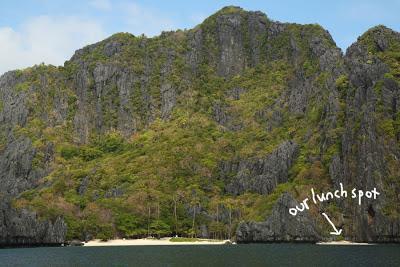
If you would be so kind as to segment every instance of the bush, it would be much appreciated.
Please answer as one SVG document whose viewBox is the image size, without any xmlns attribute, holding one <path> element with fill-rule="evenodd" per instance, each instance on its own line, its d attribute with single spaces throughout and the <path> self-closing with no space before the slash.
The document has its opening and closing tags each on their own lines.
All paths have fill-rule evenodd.
<svg viewBox="0 0 400 267">
<path fill-rule="evenodd" d="M 131 237 L 136 235 L 139 233 L 138 228 L 138 221 L 136 217 L 130 214 L 122 213 L 124 214 L 119 214 L 116 219 L 116 226 L 118 231 L 122 233 L 125 237 Z"/>
<path fill-rule="evenodd" d="M 380 129 L 384 132 L 383 133 L 391 137 L 395 137 L 395 134 L 394 121 L 390 119 L 383 119 L 385 120 L 381 120 L 379 124 Z"/>
<path fill-rule="evenodd" d="M 20 92 L 25 92 L 29 90 L 31 84 L 28 82 L 22 82 L 24 83 L 19 83 L 15 85 L 14 90 L 19 93 Z"/>
<path fill-rule="evenodd" d="M 77 156 L 79 156 L 80 153 L 79 148 L 78 148 L 74 146 L 63 146 L 60 151 L 61 157 L 62 157 L 67 160 Z"/>
<path fill-rule="evenodd" d="M 99 226 L 99 231 L 96 236 L 96 238 L 103 240 L 101 241 L 106 241 L 113 238 L 114 236 L 114 230 L 111 224 L 103 224 Z"/>
<path fill-rule="evenodd" d="M 86 161 L 90 161 L 100 157 L 104 154 L 103 153 L 101 150 L 94 148 L 89 147 L 85 147 L 81 149 L 79 154 L 82 159 Z"/>
<path fill-rule="evenodd" d="M 120 134 L 116 132 L 112 132 L 101 138 L 96 143 L 96 144 L 100 149 L 101 150 L 106 153 L 115 152 L 121 151 L 123 148 L 125 143 L 123 138 Z"/>
<path fill-rule="evenodd" d="M 66 216 L 64 217 L 68 230 L 66 236 L 66 240 L 70 240 L 77 239 L 82 240 L 82 232 L 83 228 L 81 222 L 77 217 L 73 216 Z"/>
<path fill-rule="evenodd" d="M 335 82 L 336 86 L 339 91 L 343 91 L 347 89 L 349 85 L 348 75 L 347 77 L 347 75 L 340 75 L 336 80 Z"/>
<path fill-rule="evenodd" d="M 159 237 L 164 236 L 171 233 L 170 228 L 170 226 L 163 221 L 161 220 L 154 220 L 150 225 L 150 227 L 151 233 L 156 235 Z"/>
</svg>

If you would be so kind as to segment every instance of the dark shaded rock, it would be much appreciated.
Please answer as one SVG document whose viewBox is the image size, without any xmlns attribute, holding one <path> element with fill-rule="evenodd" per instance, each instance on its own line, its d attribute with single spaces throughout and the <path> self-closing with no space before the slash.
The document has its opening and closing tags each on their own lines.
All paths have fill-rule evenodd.
<svg viewBox="0 0 400 267">
<path fill-rule="evenodd" d="M 78 194 L 82 196 L 83 195 L 84 195 L 88 187 L 89 183 L 89 177 L 87 176 L 85 176 L 82 180 L 77 190 Z"/>
<path fill-rule="evenodd" d="M 243 88 L 239 87 L 235 87 L 227 91 L 227 93 L 226 93 L 228 97 L 233 99 L 234 100 L 239 100 L 241 95 L 242 94 L 247 91 Z"/>
<path fill-rule="evenodd" d="M 244 160 L 240 160 L 232 162 L 222 162 L 220 166 L 221 175 L 226 182 L 226 190 L 230 193 L 237 195 L 249 191 L 264 194 L 270 194 L 277 185 L 288 181 L 288 172 L 297 156 L 298 148 L 297 144 L 291 141 L 286 141 L 270 154 L 263 158 L 259 158 Z"/>
<path fill-rule="evenodd" d="M 28 110 L 26 106 L 26 101 L 27 92 L 17 92 L 13 89 L 17 84 L 25 81 L 25 77 L 18 77 L 17 72 L 11 71 L 6 73 L 0 77 L 0 95 L 2 102 L 2 108 L 0 112 L 0 121 L 2 124 L 19 125 L 24 126 L 26 122 L 28 114 Z"/>
<path fill-rule="evenodd" d="M 224 126 L 228 126 L 228 124 L 231 118 L 229 116 L 224 109 L 227 108 L 220 103 L 215 103 L 213 106 L 213 114 L 215 121 L 219 124 Z"/>
<path fill-rule="evenodd" d="M 64 243 L 67 227 L 63 219 L 59 217 L 54 221 L 42 220 L 37 217 L 35 213 L 29 211 L 24 209 L 20 210 L 14 210 L 9 202 L 2 202 L 0 205 L 0 223 L 0 246 L 28 246 L 41 245 L 60 244 Z"/>
<path fill-rule="evenodd" d="M 122 196 L 124 192 L 123 189 L 119 188 L 113 188 L 109 190 L 105 193 L 105 197 L 108 198 L 116 198 Z"/>
<path fill-rule="evenodd" d="M 69 244 L 67 245 L 72 246 L 84 246 L 84 243 L 82 241 L 78 240 L 73 240 L 67 243 Z"/>
<path fill-rule="evenodd" d="M 241 27 L 243 23 L 243 19 L 240 13 L 236 13 L 228 14 L 221 15 L 217 17 L 217 31 L 219 50 L 219 57 L 217 69 L 219 74 L 223 76 L 232 76 L 240 72 L 244 69 L 245 65 L 245 56 L 243 44 L 243 36 L 241 32 Z"/>
<path fill-rule="evenodd" d="M 242 127 L 242 125 L 237 119 L 233 113 L 229 112 L 229 108 L 226 104 L 219 102 L 215 102 L 212 108 L 212 109 L 214 120 L 219 124 L 229 130 L 234 131 L 240 130 Z"/>
<path fill-rule="evenodd" d="M 171 116 L 171 112 L 176 103 L 176 92 L 174 88 L 168 83 L 166 83 L 161 86 L 160 92 L 161 91 L 162 102 L 161 107 L 161 116 L 163 119 L 167 119 Z"/>
<path fill-rule="evenodd" d="M 110 41 L 112 42 L 108 42 L 104 47 L 104 54 L 109 57 L 113 56 L 115 54 L 120 52 L 123 45 L 121 42 L 115 41 Z"/>
<path fill-rule="evenodd" d="M 354 90 L 349 90 L 346 100 L 346 113 L 345 130 L 341 138 L 341 155 L 333 158 L 330 167 L 330 176 L 335 185 L 341 182 L 346 185 L 358 188 L 365 191 L 375 187 L 383 195 L 375 200 L 366 200 L 360 206 L 353 203 L 345 203 L 340 206 L 344 217 L 343 228 L 348 238 L 355 241 L 370 242 L 398 242 L 400 234 L 399 228 L 400 220 L 394 216 L 388 216 L 383 212 L 386 207 L 393 207 L 393 202 L 399 203 L 399 196 L 389 196 L 390 192 L 398 192 L 400 188 L 394 184 L 387 181 L 388 177 L 398 177 L 398 173 L 394 172 L 390 166 L 399 166 L 399 147 L 393 144 L 397 143 L 396 136 L 388 137 L 378 131 L 380 121 L 376 120 L 393 119 L 393 112 L 397 112 L 397 103 L 399 95 L 399 87 L 393 80 L 384 77 L 390 69 L 381 59 L 367 50 L 374 47 L 379 51 L 385 51 L 388 47 L 389 40 L 395 40 L 400 41 L 400 35 L 384 27 L 379 26 L 372 29 L 359 38 L 357 42 L 349 47 L 345 57 L 345 61 L 349 76 L 350 87 Z M 379 81 L 382 85 L 380 93 L 375 89 Z M 382 111 L 379 107 L 383 102 L 386 108 Z"/>
<path fill-rule="evenodd" d="M 296 216 L 289 215 L 288 209 L 291 208 L 299 204 L 289 193 L 284 193 L 277 202 L 274 207 L 270 216 L 268 216 L 265 222 L 244 222 L 239 225 L 236 234 L 237 242 L 243 243 L 264 242 L 318 242 L 321 238 L 317 230 L 314 222 L 310 217 L 307 211 L 300 213 Z"/>
<path fill-rule="evenodd" d="M 277 107 L 273 107 L 275 108 L 266 108 L 255 113 L 255 119 L 259 122 L 265 125 L 265 130 L 270 131 L 277 127 L 280 127 L 282 124 L 284 119 L 284 115 L 281 110 Z"/>
<path fill-rule="evenodd" d="M 54 158 L 54 145 L 50 142 L 46 143 L 41 152 L 43 156 L 41 161 L 35 167 L 34 162 L 38 152 L 37 149 L 33 147 L 32 142 L 27 136 L 15 136 L 13 129 L 15 126 L 24 127 L 26 123 L 29 112 L 27 105 L 29 91 L 33 88 L 28 88 L 24 91 L 19 92 L 13 89 L 17 83 L 24 82 L 28 78 L 23 75 L 20 75 L 16 72 L 9 72 L 0 77 L 0 99 L 4 104 L 0 112 L 1 131 L 0 136 L 4 136 L 6 141 L 4 146 L 0 151 L 0 246 L 4 246 L 54 244 L 60 244 L 64 242 L 66 231 L 66 226 L 62 218 L 58 217 L 53 221 L 42 220 L 37 217 L 35 213 L 24 209 L 18 210 L 12 206 L 12 199 L 22 192 L 37 186 L 39 179 L 43 177 L 49 172 L 50 164 Z M 41 79 L 42 86 L 46 86 L 46 79 Z M 43 120 L 47 119 L 51 124 L 51 119 L 44 116 Z M 58 113 L 59 109 L 54 113 Z"/>
<path fill-rule="evenodd" d="M 263 12 L 247 12 L 239 7 L 230 6 L 222 9 L 204 22 L 201 26 L 188 33 L 188 42 L 190 48 L 186 56 L 186 60 L 188 63 L 192 72 L 196 73 L 201 63 L 208 62 L 216 68 L 218 74 L 225 77 L 231 77 L 242 72 L 247 66 L 252 67 L 265 60 L 265 55 L 263 39 L 266 37 L 268 26 L 270 22 Z M 207 41 L 211 37 L 213 41 L 212 48 Z M 212 24 L 213 29 L 208 28 Z M 247 32 L 246 36 L 242 33 Z M 229 10 L 229 12 L 224 11 Z"/>
</svg>

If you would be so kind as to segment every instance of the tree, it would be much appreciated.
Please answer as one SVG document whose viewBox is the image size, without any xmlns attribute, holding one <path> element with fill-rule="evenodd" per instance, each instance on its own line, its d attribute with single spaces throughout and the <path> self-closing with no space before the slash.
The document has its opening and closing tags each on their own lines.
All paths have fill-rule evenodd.
<svg viewBox="0 0 400 267">
<path fill-rule="evenodd" d="M 138 234 L 138 221 L 136 217 L 130 214 L 124 213 L 117 215 L 116 224 L 117 230 L 121 232 L 125 237 L 130 237 L 134 236 Z"/>
<path fill-rule="evenodd" d="M 192 185 L 187 188 L 190 190 L 191 199 L 190 200 L 190 205 L 192 209 L 192 228 L 189 234 L 192 237 L 196 237 L 196 217 L 197 213 L 201 206 L 201 200 L 203 192 L 200 190 L 198 185 L 196 184 Z"/>
<path fill-rule="evenodd" d="M 163 221 L 158 219 L 154 221 L 150 224 L 151 235 L 152 234 L 157 235 L 157 238 L 159 238 L 170 233 L 170 226 Z"/>
<path fill-rule="evenodd" d="M 228 239 L 231 239 L 232 237 L 232 212 L 234 205 L 235 207 L 235 203 L 234 199 L 230 198 L 226 198 L 224 201 L 224 204 L 228 210 L 229 214 L 228 234 Z"/>
<path fill-rule="evenodd" d="M 178 235 L 179 231 L 178 221 L 178 217 L 177 210 L 179 202 L 183 200 L 181 199 L 184 199 L 184 192 L 180 190 L 177 190 L 173 196 L 172 198 L 173 202 L 173 213 L 175 225 L 175 235 Z"/>
<path fill-rule="evenodd" d="M 209 225 L 210 231 L 213 235 L 213 238 L 218 239 L 219 239 L 223 230 L 223 223 L 220 223 L 220 209 L 221 201 L 220 197 L 221 191 L 219 187 L 214 186 L 212 191 L 213 197 L 211 198 L 210 207 L 213 212 L 214 210 L 213 222 L 211 222 L 210 227 Z"/>
</svg>

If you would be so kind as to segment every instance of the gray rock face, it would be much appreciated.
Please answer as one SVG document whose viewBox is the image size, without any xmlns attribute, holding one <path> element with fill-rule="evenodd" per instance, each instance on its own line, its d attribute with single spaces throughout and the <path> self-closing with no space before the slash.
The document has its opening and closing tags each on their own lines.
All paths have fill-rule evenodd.
<svg viewBox="0 0 400 267">
<path fill-rule="evenodd" d="M 116 198 L 122 196 L 124 192 L 123 193 L 123 189 L 119 188 L 113 188 L 109 190 L 105 193 L 105 197 L 108 198 Z"/>
<path fill-rule="evenodd" d="M 20 137 L 15 135 L 13 130 L 16 126 L 23 127 L 26 123 L 29 112 L 27 105 L 27 100 L 29 92 L 32 88 L 27 88 L 28 91 L 16 92 L 14 86 L 19 82 L 23 81 L 26 77 L 20 77 L 14 72 L 8 72 L 0 78 L 0 95 L 1 99 L 4 103 L 4 107 L 0 112 L 0 120 L 1 124 L 0 131 L 4 136 L 6 143 L 3 149 L 0 150 L 0 246 L 17 245 L 60 244 L 64 242 L 66 231 L 66 226 L 62 218 L 58 218 L 53 222 L 43 221 L 38 218 L 35 213 L 25 210 L 17 210 L 12 205 L 12 198 L 24 191 L 32 188 L 36 186 L 39 179 L 45 176 L 49 171 L 49 164 L 53 159 L 54 150 L 51 143 L 47 144 L 43 153 L 43 160 L 41 166 L 34 166 L 33 162 L 37 153 L 37 149 L 32 146 L 31 140 L 27 137 Z M 61 116 L 62 110 L 60 106 L 55 113 Z M 53 119 L 48 118 L 49 122 Z"/>
<path fill-rule="evenodd" d="M 323 95 L 328 94 L 335 94 L 335 81 L 338 76 L 344 72 L 344 70 L 340 63 L 342 62 L 342 55 L 339 49 L 323 42 L 320 37 L 310 37 L 310 48 L 312 56 L 319 59 L 319 64 L 315 73 L 308 74 L 303 65 L 296 65 L 296 69 L 293 78 L 288 82 L 289 89 L 286 94 L 284 102 L 288 103 L 290 112 L 297 114 L 303 114 L 312 107 L 312 100 L 322 101 Z M 317 76 L 325 72 L 330 73 L 331 74 L 323 84 L 317 82 Z M 291 51 L 292 57 L 294 61 L 298 61 L 298 55 L 293 51 Z M 331 40 L 330 35 L 326 34 L 325 39 Z"/>
<path fill-rule="evenodd" d="M 249 191 L 261 194 L 270 194 L 277 185 L 288 181 L 288 172 L 297 156 L 298 148 L 297 144 L 291 141 L 286 141 L 270 154 L 263 158 L 259 158 L 246 160 L 241 160 L 234 162 L 223 162 L 220 167 L 223 179 L 225 179 L 227 185 L 226 190 L 230 193 L 237 195 Z"/>
<path fill-rule="evenodd" d="M 87 176 L 85 176 L 82 180 L 78 188 L 77 189 L 78 194 L 80 195 L 84 195 L 89 185 L 89 177 Z"/>
<path fill-rule="evenodd" d="M 223 9 L 219 12 L 209 19 L 215 20 L 215 29 L 208 29 L 203 27 L 199 27 L 189 34 L 189 40 L 190 48 L 186 58 L 193 72 L 195 72 L 198 68 L 200 64 L 206 62 L 215 66 L 217 71 L 220 76 L 231 77 L 242 72 L 247 67 L 252 67 L 265 60 L 265 51 L 263 51 L 263 43 L 262 39 L 266 37 L 268 26 L 270 22 L 262 12 L 246 12 L 238 7 L 230 7 L 238 12 L 225 13 Z M 213 43 L 211 46 L 207 41 L 213 38 Z M 249 35 L 243 36 L 244 31 Z"/>
<path fill-rule="evenodd" d="M 212 108 L 214 120 L 219 124 L 229 130 L 234 131 L 241 130 L 242 126 L 241 122 L 236 118 L 232 112 L 229 112 L 229 108 L 230 107 L 225 104 L 220 102 L 215 102 Z"/>
<path fill-rule="evenodd" d="M 31 141 L 25 138 L 16 140 L 8 144 L 5 150 L 1 153 L 0 158 L 0 167 L 2 171 L 0 175 L 0 179 L 2 186 L 0 191 L 10 195 L 14 196 L 30 187 L 40 177 L 40 173 L 36 172 L 32 169 L 32 162 L 35 155 L 35 151 L 32 147 Z"/>
<path fill-rule="evenodd" d="M 94 132 L 101 134 L 111 130 L 119 130 L 126 138 L 146 127 L 159 115 L 164 120 L 169 119 L 172 111 L 176 104 L 178 89 L 170 78 L 175 67 L 174 62 L 178 52 L 172 49 L 161 47 L 151 53 L 147 51 L 147 43 L 145 39 L 138 45 L 143 52 L 142 58 L 143 70 L 138 71 L 120 63 L 111 60 L 106 62 L 97 62 L 95 66 L 91 65 L 84 59 L 85 55 L 104 46 L 103 54 L 112 58 L 117 57 L 123 45 L 111 40 L 106 40 L 83 49 L 76 52 L 69 62 L 78 69 L 77 74 L 72 77 L 72 82 L 77 98 L 77 109 L 74 119 L 75 134 L 78 143 L 88 143 L 89 133 Z M 166 57 L 165 62 L 160 66 L 156 66 L 156 59 L 160 57 Z"/>
<path fill-rule="evenodd" d="M 135 85 L 138 81 L 137 77 L 131 71 L 112 64 L 97 64 L 91 73 L 83 63 L 82 68 L 75 78 L 76 90 L 78 98 L 78 109 L 75 118 L 75 126 L 76 132 L 79 142 L 84 143 L 88 142 L 88 134 L 92 129 L 99 133 L 103 133 L 111 129 L 118 129 L 127 137 L 137 130 L 137 119 L 133 115 L 133 108 L 131 104 L 132 98 L 135 93 Z M 88 92 L 87 88 L 93 88 Z"/>
<path fill-rule="evenodd" d="M 226 94 L 228 98 L 230 98 L 234 100 L 239 100 L 241 96 L 241 94 L 245 93 L 247 91 L 243 88 L 239 87 L 235 87 L 233 88 L 229 90 L 228 90 Z"/>
<path fill-rule="evenodd" d="M 316 242 L 320 240 L 320 236 L 313 220 L 312 220 L 307 212 L 303 212 L 295 216 L 290 215 L 288 211 L 291 208 L 299 204 L 292 196 L 287 193 L 284 193 L 277 202 L 274 207 L 270 216 L 269 215 L 265 222 L 243 222 L 238 227 L 236 236 L 237 238 L 237 242 L 243 243 L 264 242 Z"/>
<path fill-rule="evenodd" d="M 282 125 L 283 121 L 283 114 L 280 108 L 276 106 L 277 107 L 271 108 L 269 107 L 262 110 L 257 111 L 255 114 L 255 119 L 266 126 L 265 129 L 270 132 L 273 129 Z"/>
<path fill-rule="evenodd" d="M 384 209 L 400 202 L 399 196 L 390 195 L 390 192 L 396 192 L 400 189 L 396 183 L 388 182 L 389 177 L 398 177 L 392 166 L 400 166 L 400 153 L 395 136 L 390 137 L 378 131 L 380 121 L 377 120 L 377 113 L 381 116 L 380 120 L 396 118 L 395 114 L 399 111 L 398 106 L 392 103 L 399 103 L 400 89 L 395 81 L 383 77 L 390 69 L 377 57 L 373 56 L 367 51 L 367 47 L 359 41 L 353 44 L 347 51 L 345 60 L 349 73 L 350 86 L 354 89 L 348 91 L 346 102 L 346 130 L 341 139 L 342 151 L 340 157 L 335 157 L 330 166 L 330 174 L 334 184 L 342 182 L 346 185 L 356 187 L 363 190 L 370 190 L 375 187 L 381 194 L 378 200 L 364 201 L 361 206 L 357 206 L 346 204 L 342 205 L 344 217 L 344 231 L 348 232 L 351 239 L 357 241 L 382 242 L 398 242 L 400 234 L 400 220 L 383 214 Z M 384 27 L 373 28 L 369 33 L 377 48 L 382 51 L 387 48 L 388 37 L 395 38 L 400 42 L 400 35 Z M 379 80 L 383 81 L 381 93 L 377 92 L 375 88 Z M 383 112 L 379 110 L 379 102 L 386 103 Z"/>
<path fill-rule="evenodd" d="M 4 126 L 4 124 L 17 125 L 25 125 L 27 118 L 28 114 L 28 110 L 26 106 L 26 92 L 16 92 L 12 89 L 17 83 L 23 82 L 23 78 L 18 78 L 15 72 L 8 72 L 1 76 L 0 83 L 0 94 L 2 101 L 3 105 L 2 109 L 0 113 L 0 121 Z"/>
<path fill-rule="evenodd" d="M 243 22 L 242 17 L 238 12 L 233 14 L 225 15 L 218 16 L 217 21 L 217 36 L 219 37 L 218 42 L 220 51 L 217 70 L 220 75 L 225 76 L 231 76 L 235 74 L 240 73 L 243 69 L 245 65 L 245 59 L 243 49 L 243 37 L 240 30 Z"/>
<path fill-rule="evenodd" d="M 38 245 L 55 245 L 64 243 L 67 228 L 63 219 L 59 217 L 53 222 L 45 220 L 40 220 L 35 213 L 23 209 L 18 211 L 11 207 L 10 203 L 6 203 L 2 202 L 0 208 L 1 211 L 0 216 L 0 240 L 0 247 L 3 246 L 23 245 L 27 246 Z"/>
</svg>

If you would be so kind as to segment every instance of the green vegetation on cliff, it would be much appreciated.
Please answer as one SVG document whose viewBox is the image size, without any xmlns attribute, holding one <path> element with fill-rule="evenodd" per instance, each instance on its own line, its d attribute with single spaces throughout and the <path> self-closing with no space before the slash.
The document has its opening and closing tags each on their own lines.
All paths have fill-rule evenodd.
<svg viewBox="0 0 400 267">
<path fill-rule="evenodd" d="M 170 236 L 231 238 L 242 221 L 263 221 L 272 211 L 274 205 L 285 191 L 302 200 L 311 187 L 322 190 L 332 186 L 334 171 L 332 162 L 344 157 L 343 135 L 347 131 L 357 131 L 364 125 L 359 114 L 354 114 L 354 128 L 346 129 L 346 122 L 354 110 L 346 110 L 355 90 L 345 69 L 342 56 L 328 33 L 318 25 L 281 24 L 271 21 L 264 15 L 228 6 L 207 19 L 194 29 L 187 31 L 166 32 L 153 38 L 122 33 L 116 34 L 103 41 L 77 51 L 64 67 L 38 66 L 14 73 L 16 81 L 10 94 L 25 101 L 26 110 L 21 110 L 20 120 L 8 113 L 11 132 L 0 128 L 0 153 L 9 140 L 29 139 L 35 152 L 31 164 L 40 177 L 31 187 L 18 193 L 13 203 L 16 208 L 27 208 L 36 212 L 42 220 L 54 221 L 61 216 L 67 224 L 67 239 L 109 239 L 115 237 Z M 389 66 L 386 79 L 399 81 L 399 42 L 389 41 L 387 50 L 379 51 L 372 43 L 372 39 L 367 34 L 364 38 L 368 51 L 368 61 L 377 57 Z M 390 141 L 398 146 L 400 133 L 400 113 L 376 112 L 377 127 Z M 387 195 L 396 199 L 399 169 L 395 159 L 388 159 L 390 178 Z M 383 81 L 374 85 L 380 109 L 384 110 Z M 334 202 L 325 207 L 333 216 L 341 213 Z M 392 217 L 398 216 L 398 207 L 389 206 L 385 211 Z M 11 110 L 0 97 L 0 113 Z M 354 169 L 355 160 L 350 159 L 348 169 Z M 311 213 L 319 213 L 313 207 Z"/>
</svg>

